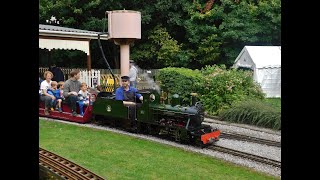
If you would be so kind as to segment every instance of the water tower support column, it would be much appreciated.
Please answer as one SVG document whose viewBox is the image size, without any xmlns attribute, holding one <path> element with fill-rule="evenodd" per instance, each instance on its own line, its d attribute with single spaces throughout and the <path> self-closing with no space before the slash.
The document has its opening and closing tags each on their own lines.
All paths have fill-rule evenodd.
<svg viewBox="0 0 320 180">
<path fill-rule="evenodd" d="M 121 76 L 126 76 L 124 75 L 128 76 L 129 74 L 129 61 L 130 49 L 130 45 L 128 44 L 120 44 L 120 64 Z"/>
</svg>

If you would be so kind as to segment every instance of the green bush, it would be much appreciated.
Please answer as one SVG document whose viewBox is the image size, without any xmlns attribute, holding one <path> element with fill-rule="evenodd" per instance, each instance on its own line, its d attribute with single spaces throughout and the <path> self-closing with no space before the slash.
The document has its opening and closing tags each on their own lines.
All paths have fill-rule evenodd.
<svg viewBox="0 0 320 180">
<path fill-rule="evenodd" d="M 232 103 L 235 102 L 250 98 L 264 99 L 264 95 L 261 90 L 260 86 L 253 82 L 252 73 L 247 71 L 231 69 L 227 70 L 225 66 L 207 66 L 200 71 L 198 70 L 193 70 L 185 68 L 168 68 L 160 69 L 157 78 L 161 83 L 161 89 L 172 94 L 178 93 L 185 103 L 190 103 L 190 93 L 195 92 L 199 94 L 199 98 L 204 105 L 206 112 L 211 115 L 218 115 L 221 110 L 229 108 Z"/>
<path fill-rule="evenodd" d="M 276 129 L 280 129 L 281 127 L 280 121 L 281 117 L 281 108 L 276 108 L 271 106 L 269 101 L 265 101 L 265 96 L 258 84 L 253 81 L 252 72 L 242 70 L 228 69 L 224 66 L 207 66 L 199 71 L 183 68 L 165 68 L 160 70 L 156 78 L 161 81 L 161 89 L 172 94 L 178 93 L 185 103 L 190 103 L 190 93 L 195 92 L 199 94 L 199 98 L 203 104 L 207 113 L 211 115 L 216 115 L 221 116 L 223 120 L 241 123 L 251 124 L 264 127 Z"/>
<path fill-rule="evenodd" d="M 280 111 L 276 108 L 265 102 L 260 100 L 245 100 L 247 101 L 243 101 L 235 103 L 228 109 L 223 110 L 219 115 L 223 121 L 228 121 L 237 123 L 250 124 L 263 127 L 270 128 L 277 130 L 281 130 L 281 111 Z"/>
<path fill-rule="evenodd" d="M 240 101 L 247 99 L 254 98 L 263 99 L 264 95 L 259 85 L 254 82 L 252 77 L 252 73 L 248 71 L 238 70 L 233 69 L 227 70 L 225 66 L 219 66 L 216 65 L 212 66 L 207 66 L 201 70 L 203 77 L 203 88 L 201 88 L 199 92 L 201 95 L 200 99 L 203 103 L 208 114 L 213 115 L 217 115 L 221 111 L 225 109 L 229 108 L 232 103 Z"/>
<path fill-rule="evenodd" d="M 170 67 L 168 68 L 164 68 L 159 70 L 159 72 L 157 76 L 157 79 L 161 82 L 160 85 L 161 89 L 172 94 L 179 94 L 179 95 L 183 101 L 187 103 L 190 102 L 190 93 L 195 92 L 199 92 L 202 87 L 203 76 L 202 75 L 199 70 L 193 70 L 185 68 L 176 68 Z"/>
</svg>

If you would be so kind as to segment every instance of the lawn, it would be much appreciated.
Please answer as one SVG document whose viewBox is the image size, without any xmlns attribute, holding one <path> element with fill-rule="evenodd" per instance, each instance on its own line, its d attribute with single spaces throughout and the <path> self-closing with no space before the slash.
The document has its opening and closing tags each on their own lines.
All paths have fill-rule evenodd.
<svg viewBox="0 0 320 180">
<path fill-rule="evenodd" d="M 281 179 L 257 172 L 250 169 L 242 167 L 206 156 L 195 153 L 185 151 L 181 149 L 153 142 L 111 132 L 83 127 L 67 124 L 39 119 L 39 141 L 40 147 L 50 151 L 68 159 L 76 163 L 109 180 L 116 179 L 229 179 Z"/>
</svg>

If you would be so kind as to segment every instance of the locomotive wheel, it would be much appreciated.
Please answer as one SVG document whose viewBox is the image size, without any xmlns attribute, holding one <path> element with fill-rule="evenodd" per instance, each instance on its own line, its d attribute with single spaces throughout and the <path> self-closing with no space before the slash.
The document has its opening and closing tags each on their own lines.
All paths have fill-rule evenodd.
<svg viewBox="0 0 320 180">
<path fill-rule="evenodd" d="M 147 134 L 147 128 L 146 124 L 142 122 L 138 122 L 138 128 L 140 132 L 140 133 Z"/>
<path fill-rule="evenodd" d="M 146 124 L 145 129 L 145 131 L 147 134 L 155 136 L 159 134 L 160 130 L 159 130 L 158 126 L 157 126 L 150 124 Z"/>
<path fill-rule="evenodd" d="M 155 134 L 154 129 L 152 126 L 153 125 L 147 124 L 146 128 L 147 134 L 154 135 Z"/>
<path fill-rule="evenodd" d="M 201 149 L 205 147 L 205 146 L 201 140 L 199 139 L 201 138 L 197 138 L 195 141 L 195 145 L 201 148 Z"/>
<path fill-rule="evenodd" d="M 99 115 L 92 115 L 92 122 L 96 124 L 103 124 L 103 120 L 102 122 L 103 119 L 103 116 Z"/>
<path fill-rule="evenodd" d="M 137 124 L 137 133 L 142 133 L 142 123 L 140 122 L 135 123 Z"/>
<path fill-rule="evenodd" d="M 195 145 L 195 137 L 190 134 L 188 136 L 188 143 L 191 145 Z"/>
<path fill-rule="evenodd" d="M 116 122 L 118 122 L 114 119 L 113 118 L 111 125 L 112 127 L 116 127 Z"/>
<path fill-rule="evenodd" d="M 180 142 L 181 142 L 181 131 L 177 129 L 175 133 L 175 141 Z"/>
<path fill-rule="evenodd" d="M 175 141 L 183 143 L 187 143 L 186 144 L 190 142 L 190 135 L 187 134 L 187 131 L 182 130 L 182 131 L 178 129 L 177 130 L 175 136 Z"/>
</svg>

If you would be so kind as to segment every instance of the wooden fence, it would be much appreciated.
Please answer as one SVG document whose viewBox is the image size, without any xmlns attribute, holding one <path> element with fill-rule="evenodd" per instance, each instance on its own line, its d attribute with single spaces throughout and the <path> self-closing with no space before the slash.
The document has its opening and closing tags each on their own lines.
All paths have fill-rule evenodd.
<svg viewBox="0 0 320 180">
<path fill-rule="evenodd" d="M 138 71 L 138 75 L 137 75 L 140 81 L 146 81 L 146 76 L 142 74 L 147 74 L 151 77 L 155 76 L 159 71 L 158 69 L 147 70 L 141 69 Z M 84 68 L 70 68 L 60 67 L 60 68 L 64 74 L 65 78 L 65 79 L 69 79 L 69 75 L 71 71 L 75 69 L 79 69 L 81 71 L 85 71 L 88 69 Z M 48 68 L 46 67 L 39 67 L 39 75 L 42 79 L 43 77 L 44 72 L 48 70 Z M 93 69 L 100 71 L 100 75 L 106 74 L 110 74 L 110 71 L 107 69 Z M 113 74 L 117 76 L 120 76 L 120 69 L 112 69 Z"/>
<path fill-rule="evenodd" d="M 85 82 L 88 86 L 88 87 L 92 87 L 92 88 L 98 85 L 100 85 L 101 75 L 100 77 L 100 72 L 101 71 L 97 70 L 92 69 L 91 71 L 85 70 L 80 70 L 80 77 L 79 81 L 81 82 Z"/>
<path fill-rule="evenodd" d="M 89 87 L 94 87 L 95 83 L 97 84 L 95 85 L 101 85 L 105 87 L 106 87 L 107 91 L 112 91 L 110 90 L 111 86 L 113 89 L 113 84 L 114 82 L 110 72 L 108 69 L 93 69 L 90 71 L 84 68 L 70 68 L 60 67 L 60 68 L 64 74 L 65 80 L 70 79 L 69 75 L 71 71 L 75 69 L 79 69 L 80 71 L 80 82 L 86 82 Z M 155 69 L 151 70 L 139 70 L 137 75 L 138 77 L 138 81 L 137 88 L 140 89 L 147 88 L 151 88 L 150 83 L 149 81 L 157 74 L 159 70 L 158 69 Z M 116 80 L 116 84 L 119 85 L 120 77 L 120 69 L 112 69 L 113 74 L 114 73 Z M 47 67 L 39 67 L 39 75 L 42 79 L 45 71 L 49 71 Z M 158 81 L 157 84 L 159 84 Z"/>
</svg>

